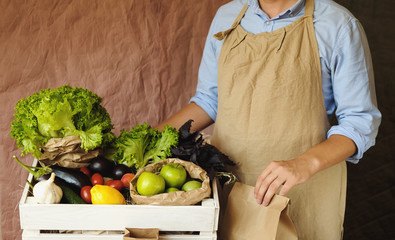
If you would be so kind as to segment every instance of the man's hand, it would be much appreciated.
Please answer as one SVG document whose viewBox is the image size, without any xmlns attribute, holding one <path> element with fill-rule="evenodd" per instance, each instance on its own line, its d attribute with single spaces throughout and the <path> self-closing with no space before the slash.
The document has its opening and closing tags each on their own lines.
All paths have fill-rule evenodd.
<svg viewBox="0 0 395 240">
<path fill-rule="evenodd" d="M 296 159 L 285 161 L 275 161 L 271 162 L 268 166 L 260 175 L 257 180 L 254 191 L 255 197 L 258 203 L 267 206 L 276 192 L 281 187 L 279 195 L 285 196 L 294 186 L 307 182 L 318 170 L 318 169 L 313 162 L 315 162 L 304 158 Z"/>
<path fill-rule="evenodd" d="M 267 206 L 276 192 L 281 187 L 279 194 L 284 196 L 295 186 L 306 182 L 316 173 L 343 161 L 355 153 L 357 149 L 355 144 L 350 138 L 340 135 L 331 135 L 328 139 L 317 145 L 309 149 L 299 157 L 288 161 L 272 161 L 260 175 L 257 180 L 254 191 L 255 197 L 258 203 Z"/>
</svg>

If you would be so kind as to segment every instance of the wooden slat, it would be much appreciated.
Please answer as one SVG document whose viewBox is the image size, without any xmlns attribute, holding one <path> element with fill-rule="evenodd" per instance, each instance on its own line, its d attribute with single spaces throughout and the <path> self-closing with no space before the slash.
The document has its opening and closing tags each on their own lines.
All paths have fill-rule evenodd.
<svg viewBox="0 0 395 240">
<path fill-rule="evenodd" d="M 21 229 L 63 230 L 122 230 L 126 227 L 133 227 L 137 228 L 142 227 L 148 228 L 153 227 L 157 227 L 164 231 L 211 231 L 215 223 L 215 208 L 200 206 L 169 206 L 105 205 L 49 204 L 24 204 L 20 206 L 21 225 Z"/>
</svg>

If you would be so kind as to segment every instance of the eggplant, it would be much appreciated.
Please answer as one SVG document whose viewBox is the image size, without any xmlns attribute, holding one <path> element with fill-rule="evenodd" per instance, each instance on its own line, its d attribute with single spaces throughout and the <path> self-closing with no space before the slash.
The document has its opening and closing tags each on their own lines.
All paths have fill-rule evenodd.
<svg viewBox="0 0 395 240">
<path fill-rule="evenodd" d="M 56 176 L 56 177 L 62 180 L 68 184 L 70 188 L 71 188 L 77 193 L 79 193 L 82 187 L 87 186 L 87 185 L 91 186 L 91 182 L 89 177 L 82 172 L 77 169 L 67 168 L 55 165 L 51 165 L 52 172 L 54 172 Z"/>
<path fill-rule="evenodd" d="M 115 165 L 114 162 L 111 161 L 99 156 L 91 160 L 89 167 L 89 168 L 93 175 L 93 173 L 98 173 L 105 177 L 111 177 L 112 171 Z"/>
<path fill-rule="evenodd" d="M 113 169 L 112 174 L 112 178 L 116 180 L 120 180 L 124 174 L 128 173 L 132 173 L 133 172 L 132 169 L 127 166 L 123 164 L 117 164 Z"/>
</svg>

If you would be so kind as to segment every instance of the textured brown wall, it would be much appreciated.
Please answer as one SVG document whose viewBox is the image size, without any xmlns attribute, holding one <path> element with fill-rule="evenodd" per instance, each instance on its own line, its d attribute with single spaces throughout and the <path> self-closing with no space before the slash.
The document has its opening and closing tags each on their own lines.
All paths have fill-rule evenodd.
<svg viewBox="0 0 395 240">
<path fill-rule="evenodd" d="M 185 105 L 194 93 L 197 80 L 197 73 L 206 36 L 212 19 L 218 7 L 228 1 L 198 0 L 103 0 L 99 1 L 87 0 L 35 0 L 31 1 L 9 0 L 0 0 L 0 124 L 1 129 L 0 146 L 1 219 L 2 233 L 4 240 L 21 239 L 18 205 L 27 175 L 26 171 L 15 163 L 11 156 L 21 154 L 9 134 L 9 128 L 15 104 L 20 98 L 24 98 L 44 88 L 53 88 L 66 84 L 88 88 L 103 98 L 103 106 L 107 108 L 115 127 L 115 134 L 123 128 L 128 129 L 136 124 L 144 122 L 156 124 Z M 32 160 L 30 156 L 22 159 L 30 164 Z"/>
<path fill-rule="evenodd" d="M 66 84 L 88 88 L 103 97 L 103 103 L 112 117 L 116 132 L 144 121 L 154 125 L 183 106 L 193 94 L 203 46 L 209 25 L 218 7 L 229 0 L 124 0 L 120 1 L 104 0 L 100 1 L 86 0 L 0 0 L 0 146 L 1 232 L 4 240 L 21 238 L 18 206 L 27 172 L 15 164 L 11 157 L 20 153 L 9 134 L 9 128 L 15 104 L 20 98 L 24 98 L 43 88 L 56 87 Z M 375 70 L 377 94 L 380 109 L 383 113 L 383 121 L 375 147 L 369 150 L 359 165 L 349 165 L 348 196 L 345 229 L 345 239 L 390 239 L 394 237 L 392 228 L 394 215 L 393 197 L 394 167 L 393 161 L 395 137 L 393 105 L 394 101 L 394 50 L 393 19 L 394 5 L 393 0 L 336 0 L 353 12 L 361 21 L 365 29 L 370 43 Z M 28 163 L 32 158 L 24 158 Z"/>
</svg>

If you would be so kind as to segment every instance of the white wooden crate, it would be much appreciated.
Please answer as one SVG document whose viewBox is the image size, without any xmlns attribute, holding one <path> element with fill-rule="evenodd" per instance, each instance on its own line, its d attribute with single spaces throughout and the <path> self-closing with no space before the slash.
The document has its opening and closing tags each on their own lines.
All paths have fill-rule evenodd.
<svg viewBox="0 0 395 240">
<path fill-rule="evenodd" d="M 204 199 L 200 205 L 186 206 L 162 206 L 140 205 L 103 205 L 81 204 L 37 204 L 29 192 L 29 186 L 26 184 L 19 206 L 21 228 L 23 229 L 22 239 L 30 240 L 37 239 L 43 240 L 68 239 L 87 239 L 91 240 L 95 239 L 108 240 L 122 239 L 124 229 L 127 227 L 132 228 L 159 228 L 160 232 L 160 239 L 172 240 L 173 239 L 179 240 L 184 239 L 210 240 L 217 239 L 217 235 L 219 211 L 219 206 L 217 182 L 213 181 L 212 187 L 213 191 L 213 198 Z M 32 181 L 33 177 L 30 173 L 27 180 Z M 71 230 L 75 233 L 65 233 Z M 99 230 L 102 234 L 98 235 Z M 34 164 L 38 164 L 35 160 Z"/>
</svg>

